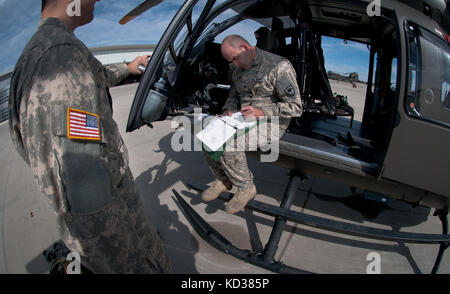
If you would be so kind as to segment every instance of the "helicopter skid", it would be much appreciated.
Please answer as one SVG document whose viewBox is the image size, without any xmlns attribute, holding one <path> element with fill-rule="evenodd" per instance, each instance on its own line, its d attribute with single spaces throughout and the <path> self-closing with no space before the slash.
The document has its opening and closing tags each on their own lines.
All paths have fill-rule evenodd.
<svg viewBox="0 0 450 294">
<path fill-rule="evenodd" d="M 263 251 L 258 253 L 238 248 L 234 245 L 208 224 L 182 197 L 175 189 L 172 190 L 184 214 L 198 234 L 211 245 L 222 252 L 229 254 L 244 261 L 277 273 L 287 273 L 291 274 L 312 273 L 288 266 L 274 259 L 278 246 L 286 221 L 289 221 L 326 230 L 373 239 L 410 243 L 431 244 L 440 244 L 440 249 L 431 273 L 437 273 L 443 255 L 450 243 L 450 234 L 447 233 L 447 211 L 437 210 L 435 215 L 439 216 L 443 227 L 443 234 L 430 234 L 393 231 L 358 225 L 348 223 L 310 215 L 296 211 L 290 210 L 298 186 L 303 178 L 303 175 L 291 171 L 290 179 L 283 197 L 280 207 L 253 200 L 248 203 L 246 208 L 264 214 L 275 217 L 275 220 L 270 237 Z M 208 188 L 206 185 L 191 184 L 186 184 L 186 186 L 201 193 Z M 228 201 L 232 198 L 232 193 L 222 193 L 219 198 L 221 201 Z"/>
</svg>

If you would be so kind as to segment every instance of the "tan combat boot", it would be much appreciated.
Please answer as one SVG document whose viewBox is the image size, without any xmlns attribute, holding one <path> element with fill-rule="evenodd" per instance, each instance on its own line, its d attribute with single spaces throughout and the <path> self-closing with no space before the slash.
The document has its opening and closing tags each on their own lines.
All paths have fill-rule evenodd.
<svg viewBox="0 0 450 294">
<path fill-rule="evenodd" d="M 244 190 L 239 190 L 228 203 L 225 204 L 226 210 L 227 213 L 232 214 L 236 213 L 243 209 L 247 204 L 248 202 L 254 198 L 255 198 L 256 194 L 256 189 L 255 185 L 252 185 L 252 187 Z"/>
<path fill-rule="evenodd" d="M 228 179 L 227 179 L 223 181 L 216 179 L 210 187 L 202 193 L 202 199 L 205 201 L 211 201 L 219 197 L 219 195 L 223 192 L 227 192 L 231 190 L 233 186 L 230 180 Z"/>
</svg>

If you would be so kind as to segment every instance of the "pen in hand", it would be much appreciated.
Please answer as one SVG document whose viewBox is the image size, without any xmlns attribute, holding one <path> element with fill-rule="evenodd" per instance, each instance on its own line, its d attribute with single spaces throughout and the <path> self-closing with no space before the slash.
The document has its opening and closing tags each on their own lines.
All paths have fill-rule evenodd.
<svg viewBox="0 0 450 294">
<path fill-rule="evenodd" d="M 256 119 L 257 119 L 260 117 L 264 116 L 264 114 L 262 110 L 258 108 L 251 106 L 252 103 L 250 101 L 250 104 L 241 108 L 241 112 L 245 119 L 247 119 L 247 117 L 252 117 Z"/>
<path fill-rule="evenodd" d="M 252 106 L 252 102 L 251 101 L 248 105 L 242 106 L 240 111 L 243 112 L 248 111 L 249 107 Z"/>
</svg>

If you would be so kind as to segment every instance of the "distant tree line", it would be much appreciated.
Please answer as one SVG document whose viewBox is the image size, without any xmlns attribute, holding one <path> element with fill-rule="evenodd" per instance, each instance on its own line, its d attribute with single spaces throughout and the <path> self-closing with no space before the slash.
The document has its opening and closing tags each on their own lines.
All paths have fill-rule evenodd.
<svg viewBox="0 0 450 294">
<path fill-rule="evenodd" d="M 360 80 L 359 81 L 359 76 L 357 72 L 353 72 L 346 76 L 330 71 L 328 71 L 327 74 L 329 79 L 346 82 L 355 83 L 366 83 Z"/>
</svg>

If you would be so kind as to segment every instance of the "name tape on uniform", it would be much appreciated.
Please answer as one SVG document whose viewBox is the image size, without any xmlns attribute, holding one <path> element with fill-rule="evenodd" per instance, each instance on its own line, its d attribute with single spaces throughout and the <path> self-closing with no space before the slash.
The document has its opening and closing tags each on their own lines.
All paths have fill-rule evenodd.
<svg viewBox="0 0 450 294">
<path fill-rule="evenodd" d="M 71 108 L 68 108 L 67 113 L 67 134 L 68 138 L 72 139 L 83 140 L 90 140 L 99 141 L 101 140 L 100 133 L 99 120 L 99 116 L 95 114 L 84 111 Z"/>
</svg>

